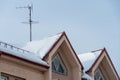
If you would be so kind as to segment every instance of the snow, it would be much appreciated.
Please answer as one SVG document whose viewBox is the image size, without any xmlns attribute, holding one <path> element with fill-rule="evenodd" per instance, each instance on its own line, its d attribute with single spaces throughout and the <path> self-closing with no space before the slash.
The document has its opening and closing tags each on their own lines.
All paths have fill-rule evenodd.
<svg viewBox="0 0 120 80">
<path fill-rule="evenodd" d="M 88 80 L 94 80 L 92 77 L 85 73 L 82 75 L 82 78 L 84 78 Z"/>
<path fill-rule="evenodd" d="M 96 60 L 100 54 L 102 50 L 98 50 L 100 51 L 91 52 L 79 54 L 78 56 L 84 67 L 84 71 L 86 71 L 90 69 L 90 68 Z"/>
<path fill-rule="evenodd" d="M 50 49 L 59 38 L 62 34 L 63 33 L 59 33 L 59 34 L 45 38 L 41 40 L 28 42 L 23 48 L 24 49 L 34 53 L 35 55 L 41 57 L 39 58 L 43 58 Z"/>
<path fill-rule="evenodd" d="M 48 66 L 48 64 L 40 58 L 32 53 L 26 51 L 25 50 L 23 54 L 22 50 L 19 49 L 15 47 L 11 47 L 11 46 L 7 44 L 7 45 L 3 43 L 1 44 L 0 45 L 0 51 L 2 51 L 8 54 L 16 56 L 27 60 L 30 61 L 40 64 L 47 66 Z"/>
<path fill-rule="evenodd" d="M 18 48 L 15 46 L 2 42 L 0 42 L 0 51 L 2 51 L 8 54 L 16 56 L 27 60 L 30 61 L 40 64 L 47 66 L 49 66 L 46 62 L 41 59 L 45 56 L 45 55 L 50 49 L 53 45 L 59 38 L 62 34 L 63 33 L 59 33 L 59 34 L 45 38 L 41 40 L 37 41 L 28 42 L 23 48 Z"/>
</svg>

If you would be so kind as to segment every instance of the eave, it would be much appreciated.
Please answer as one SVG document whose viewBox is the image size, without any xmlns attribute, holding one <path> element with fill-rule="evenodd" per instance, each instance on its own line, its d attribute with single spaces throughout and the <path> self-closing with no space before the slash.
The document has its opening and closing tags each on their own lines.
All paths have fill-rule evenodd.
<svg viewBox="0 0 120 80">
<path fill-rule="evenodd" d="M 3 55 L 11 57 L 24 61 L 32 64 L 35 65 L 39 66 L 43 68 L 48 69 L 50 67 L 46 65 L 45 65 L 32 61 L 26 59 L 21 57 L 10 54 L 2 51 L 0 51 L 0 56 Z"/>
</svg>

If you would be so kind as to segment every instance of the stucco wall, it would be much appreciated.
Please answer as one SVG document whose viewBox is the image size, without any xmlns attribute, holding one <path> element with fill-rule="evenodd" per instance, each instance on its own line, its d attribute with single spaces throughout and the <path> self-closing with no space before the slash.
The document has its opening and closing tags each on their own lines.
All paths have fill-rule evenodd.
<svg viewBox="0 0 120 80">
<path fill-rule="evenodd" d="M 63 52 L 62 48 L 59 48 L 56 52 L 53 57 L 57 54 L 59 53 L 61 59 L 67 70 L 67 74 L 65 75 L 54 72 L 52 72 L 52 79 L 55 80 L 53 79 L 57 80 L 55 79 L 62 80 L 78 80 L 78 77 L 80 78 L 80 75 L 78 76 L 77 77 L 75 76 L 79 74 L 77 72 L 79 71 L 78 67 L 73 66 L 70 62 L 71 61 L 71 57 L 67 58 L 65 54 L 66 53 L 68 52 L 65 51 Z M 69 56 L 69 55 L 68 54 L 68 56 Z M 77 70 L 78 71 L 76 71 L 76 70 Z M 76 74 L 76 73 L 77 73 L 78 74 Z M 79 79 L 79 80 L 80 80 L 81 79 Z"/>
<path fill-rule="evenodd" d="M 5 58 L 0 57 L 0 72 L 6 73 L 12 75 L 17 76 L 23 78 L 27 80 L 44 80 L 44 76 L 43 72 L 34 68 L 28 66 L 22 65 L 21 66 L 21 61 L 20 61 L 17 63 L 13 61 L 11 61 L 8 57 L 7 59 Z"/>
</svg>

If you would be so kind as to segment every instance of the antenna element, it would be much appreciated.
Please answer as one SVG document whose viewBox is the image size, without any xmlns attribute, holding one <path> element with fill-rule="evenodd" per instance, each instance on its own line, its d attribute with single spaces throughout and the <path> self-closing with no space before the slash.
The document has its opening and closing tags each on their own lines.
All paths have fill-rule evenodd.
<svg viewBox="0 0 120 80">
<path fill-rule="evenodd" d="M 27 8 L 29 11 L 29 22 L 23 22 L 21 23 L 26 23 L 30 25 L 30 41 L 32 41 L 32 23 L 37 23 L 39 22 L 32 21 L 32 16 L 31 18 L 32 14 L 31 16 L 32 12 L 31 12 L 33 8 L 33 7 L 32 3 L 31 5 L 29 5 L 26 7 L 17 7 L 17 9 L 23 8 Z"/>
</svg>

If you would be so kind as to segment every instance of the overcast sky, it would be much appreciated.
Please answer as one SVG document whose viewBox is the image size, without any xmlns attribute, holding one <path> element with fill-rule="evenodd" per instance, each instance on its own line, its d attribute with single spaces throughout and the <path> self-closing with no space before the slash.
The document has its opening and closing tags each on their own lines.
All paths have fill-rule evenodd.
<svg viewBox="0 0 120 80">
<path fill-rule="evenodd" d="M 107 50 L 118 73 L 119 73 L 120 76 L 120 0 L 32 0 L 33 5 L 33 9 L 32 18 L 35 21 L 39 21 L 39 23 L 35 24 L 33 24 L 33 40 L 39 40 L 43 38 L 60 32 L 65 31 L 73 47 L 78 54 L 86 52 L 93 50 L 100 49 L 105 47 Z M 27 24 L 23 24 L 20 22 L 28 21 L 29 17 L 28 14 L 28 9 L 16 9 L 16 7 L 22 7 L 26 6 L 31 2 L 28 0 L 1 0 L 0 3 L 0 41 L 7 42 L 13 44 L 18 44 L 22 45 L 27 42 L 29 41 L 29 25 Z"/>
</svg>

